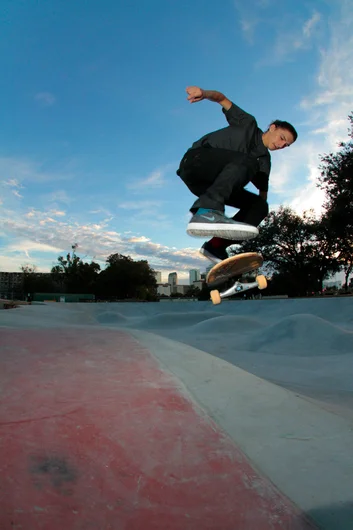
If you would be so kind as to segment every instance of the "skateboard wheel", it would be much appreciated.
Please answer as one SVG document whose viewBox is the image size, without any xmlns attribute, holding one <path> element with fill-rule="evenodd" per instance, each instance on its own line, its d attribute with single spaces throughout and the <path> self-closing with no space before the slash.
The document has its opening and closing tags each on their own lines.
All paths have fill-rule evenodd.
<svg viewBox="0 0 353 530">
<path fill-rule="evenodd" d="M 260 290 L 265 289 L 267 286 L 267 281 L 265 276 L 264 275 L 260 275 L 256 277 L 256 281 Z"/>
<path fill-rule="evenodd" d="M 216 305 L 221 303 L 221 299 L 220 294 L 218 290 L 213 290 L 210 292 L 210 296 L 213 304 Z"/>
</svg>

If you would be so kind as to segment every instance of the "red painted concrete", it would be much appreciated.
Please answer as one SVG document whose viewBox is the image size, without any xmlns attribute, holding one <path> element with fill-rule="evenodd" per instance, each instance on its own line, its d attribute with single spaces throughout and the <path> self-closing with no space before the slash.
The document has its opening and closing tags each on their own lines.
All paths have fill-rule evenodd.
<svg viewBox="0 0 353 530">
<path fill-rule="evenodd" d="M 235 445 L 203 411 L 195 405 L 176 379 L 162 369 L 149 352 L 126 333 L 111 330 L 83 329 L 62 329 L 18 330 L 1 328 L 0 391 L 0 529 L 5 530 L 228 530 L 300 530 L 314 528 L 268 481 L 258 475 Z"/>
</svg>

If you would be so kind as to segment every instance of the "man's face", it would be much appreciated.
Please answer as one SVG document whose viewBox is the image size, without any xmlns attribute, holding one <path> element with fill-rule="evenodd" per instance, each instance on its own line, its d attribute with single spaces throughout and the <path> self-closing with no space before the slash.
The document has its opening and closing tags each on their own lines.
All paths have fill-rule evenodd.
<svg viewBox="0 0 353 530">
<path fill-rule="evenodd" d="M 286 129 L 281 128 L 276 126 L 272 124 L 266 134 L 266 138 L 264 143 L 267 148 L 272 151 L 282 149 L 290 146 L 294 142 L 294 138 L 291 132 Z"/>
</svg>

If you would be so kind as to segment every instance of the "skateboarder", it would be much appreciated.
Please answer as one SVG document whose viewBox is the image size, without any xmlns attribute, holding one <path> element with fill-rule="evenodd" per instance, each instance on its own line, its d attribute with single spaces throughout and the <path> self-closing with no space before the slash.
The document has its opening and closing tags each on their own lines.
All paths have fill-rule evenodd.
<svg viewBox="0 0 353 530">
<path fill-rule="evenodd" d="M 216 263 L 228 257 L 226 248 L 238 241 L 257 237 L 259 224 L 268 214 L 267 194 L 271 162 L 270 152 L 288 147 L 297 140 L 297 132 L 289 122 L 275 120 L 264 133 L 258 126 L 255 118 L 237 106 L 220 92 L 202 89 L 194 85 L 186 88 L 189 102 L 194 103 L 207 99 L 220 104 L 229 126 L 206 135 L 193 143 L 182 158 L 177 173 L 192 193 L 198 197 L 190 209 L 193 215 L 186 230 L 192 236 L 216 236 L 202 246 L 200 252 Z M 232 219 L 224 216 L 225 205 L 240 209 Z M 251 181 L 259 191 L 259 196 L 243 188 Z"/>
</svg>

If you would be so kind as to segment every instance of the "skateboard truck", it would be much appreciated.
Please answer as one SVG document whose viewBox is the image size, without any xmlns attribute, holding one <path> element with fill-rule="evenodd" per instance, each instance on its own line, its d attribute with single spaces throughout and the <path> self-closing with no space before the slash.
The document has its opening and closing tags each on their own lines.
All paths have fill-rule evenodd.
<svg viewBox="0 0 353 530">
<path fill-rule="evenodd" d="M 241 292 L 245 292 L 252 289 L 257 288 L 261 290 L 267 288 L 267 282 L 265 276 L 260 275 L 256 277 L 255 282 L 243 283 L 238 280 L 236 280 L 233 286 L 221 292 L 216 289 L 211 291 L 210 294 L 211 301 L 216 305 L 220 303 L 223 298 L 226 298 Z"/>
<path fill-rule="evenodd" d="M 267 281 L 264 275 L 257 275 L 254 282 L 245 283 L 238 279 L 244 274 L 259 269 L 263 263 L 263 259 L 261 255 L 257 253 L 252 252 L 250 253 L 244 253 L 230 257 L 215 265 L 209 272 L 206 278 L 206 283 L 211 290 L 210 295 L 213 304 L 219 304 L 223 298 L 226 298 L 239 293 L 247 291 L 254 288 L 263 289 L 267 288 Z M 231 278 L 237 278 L 233 286 L 222 291 L 218 290 L 220 286 L 227 283 Z"/>
</svg>

